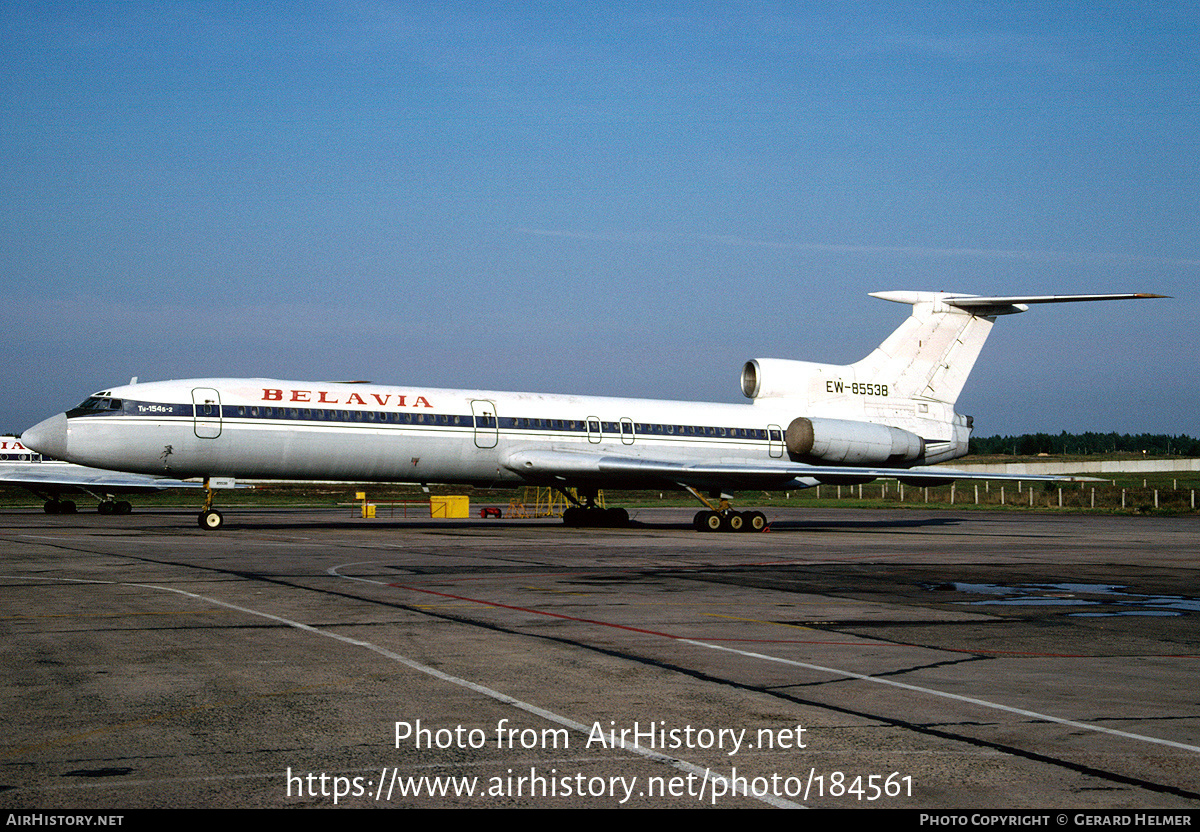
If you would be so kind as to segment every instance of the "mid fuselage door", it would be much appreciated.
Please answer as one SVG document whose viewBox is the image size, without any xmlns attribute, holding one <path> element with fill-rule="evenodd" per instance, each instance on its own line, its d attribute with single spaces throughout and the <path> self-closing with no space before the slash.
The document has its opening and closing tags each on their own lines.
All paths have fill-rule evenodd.
<svg viewBox="0 0 1200 832">
<path fill-rule="evenodd" d="M 476 446 L 480 448 L 495 448 L 498 442 L 498 420 L 494 402 L 487 400 L 473 400 L 471 403 L 474 420 L 474 441 Z"/>
<path fill-rule="evenodd" d="M 635 435 L 634 424 L 630 418 L 626 417 L 622 417 L 620 421 L 620 430 L 621 440 L 623 444 L 630 445 L 634 443 Z"/>
</svg>

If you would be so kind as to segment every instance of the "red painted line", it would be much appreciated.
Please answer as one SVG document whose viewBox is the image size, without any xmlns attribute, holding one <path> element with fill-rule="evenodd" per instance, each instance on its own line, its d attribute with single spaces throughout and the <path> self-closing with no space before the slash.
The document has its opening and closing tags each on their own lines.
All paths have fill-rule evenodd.
<svg viewBox="0 0 1200 832">
<path fill-rule="evenodd" d="M 440 592 L 428 589 L 398 584 L 388 584 L 388 586 L 434 595 L 451 599 L 511 610 L 524 612 L 529 614 L 540 615 L 571 621 L 609 627 L 676 640 L 687 637 L 673 635 L 656 631 L 595 620 L 576 617 L 540 610 L 488 601 Z"/>
<path fill-rule="evenodd" d="M 904 647 L 978 655 L 1016 656 L 1066 658 L 1098 658 L 1089 654 L 1069 654 L 979 650 L 867 640 L 852 642 L 820 640 L 719 638 L 675 635 L 658 631 L 568 615 L 441 592 L 414 586 L 393 583 L 386 586 L 432 595 L 449 599 L 581 623 L 585 623 L 676 640 L 686 639 L 725 643 L 781 644 L 865 647 Z M 1137 658 L 1200 658 L 1192 655 L 1160 655 L 1140 654 Z"/>
<path fill-rule="evenodd" d="M 889 555 L 850 556 L 843 558 L 823 558 L 811 561 L 793 559 L 764 561 L 753 561 L 722 565 L 708 564 L 683 565 L 674 563 L 649 564 L 624 568 L 608 568 L 585 571 L 569 571 L 556 573 L 537 572 L 490 573 L 485 575 L 453 577 L 439 575 L 428 578 L 429 582 L 450 583 L 485 581 L 501 578 L 508 579 L 531 578 L 571 578 L 630 574 L 644 572 L 682 573 L 708 570 L 725 571 L 742 568 L 778 566 L 810 567 L 816 565 L 859 562 L 880 557 L 901 557 L 905 553 L 896 553 Z"/>
</svg>

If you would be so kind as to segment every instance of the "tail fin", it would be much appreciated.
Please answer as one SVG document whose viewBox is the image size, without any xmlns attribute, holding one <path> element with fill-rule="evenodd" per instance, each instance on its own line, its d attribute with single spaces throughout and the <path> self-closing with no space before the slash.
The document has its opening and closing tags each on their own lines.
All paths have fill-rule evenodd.
<svg viewBox="0 0 1200 832">
<path fill-rule="evenodd" d="M 976 314 L 948 302 L 952 296 L 944 293 L 916 292 L 876 292 L 873 297 L 913 305 L 912 314 L 877 348 L 866 357 L 853 365 L 856 379 L 885 380 L 892 396 L 941 402 L 952 405 L 956 402 L 991 330 L 994 316 Z M 1025 311 L 1014 306 L 1005 309 L 1004 313 Z"/>
<path fill-rule="evenodd" d="M 1028 304 L 1164 297 L 1159 295 L 1133 294 L 987 297 L 945 293 L 897 291 L 871 293 L 873 297 L 913 305 L 912 315 L 877 348 L 865 358 L 853 365 L 855 378 L 866 380 L 887 380 L 893 395 L 953 405 L 961 392 L 997 316 L 1028 311 Z"/>
<path fill-rule="evenodd" d="M 873 297 L 912 305 L 912 315 L 867 357 L 851 365 L 832 365 L 783 359 L 751 359 L 742 369 L 741 383 L 743 394 L 757 401 L 789 399 L 801 402 L 821 415 L 844 416 L 863 409 L 868 401 L 880 406 L 902 400 L 919 402 L 917 413 L 931 413 L 943 410 L 950 415 L 997 316 L 1027 311 L 1029 304 L 1165 297 L 1151 294 L 1065 295 L 1055 296 L 980 296 L 946 293 L 896 291 L 871 293 Z M 928 405 L 947 405 L 945 409 Z"/>
<path fill-rule="evenodd" d="M 742 368 L 742 392 L 757 403 L 789 404 L 800 416 L 836 421 L 836 427 L 825 425 L 822 429 L 854 433 L 845 426 L 864 422 L 899 429 L 921 444 L 920 459 L 929 464 L 966 455 L 972 419 L 955 412 L 954 406 L 997 316 L 1027 311 L 1028 304 L 1163 297 L 1149 294 L 989 297 L 942 293 L 896 291 L 873 293 L 874 297 L 912 305 L 912 315 L 867 357 L 851 365 L 833 365 L 781 359 L 752 359 Z"/>
</svg>

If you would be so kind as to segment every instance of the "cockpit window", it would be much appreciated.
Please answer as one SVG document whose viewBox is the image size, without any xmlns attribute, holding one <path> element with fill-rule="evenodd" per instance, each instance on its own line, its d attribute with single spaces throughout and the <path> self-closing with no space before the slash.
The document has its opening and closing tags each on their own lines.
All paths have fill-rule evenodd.
<svg viewBox="0 0 1200 832">
<path fill-rule="evenodd" d="M 113 399 L 106 397 L 98 397 L 94 396 L 88 398 L 77 406 L 74 410 L 97 411 L 119 410 L 123 407 L 121 399 Z"/>
<path fill-rule="evenodd" d="M 121 412 L 123 407 L 123 400 L 112 398 L 106 395 L 99 394 L 92 396 L 80 403 L 77 407 L 67 411 L 67 417 L 105 414 L 115 412 Z"/>
</svg>

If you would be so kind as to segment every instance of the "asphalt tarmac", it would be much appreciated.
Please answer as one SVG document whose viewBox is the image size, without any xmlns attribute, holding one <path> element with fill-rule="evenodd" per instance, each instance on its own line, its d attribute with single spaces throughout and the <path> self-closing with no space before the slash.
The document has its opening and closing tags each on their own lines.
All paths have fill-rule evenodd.
<svg viewBox="0 0 1200 832">
<path fill-rule="evenodd" d="M 691 509 L 635 510 L 632 529 L 570 529 L 553 520 L 361 520 L 339 511 L 235 510 L 217 533 L 200 530 L 192 511 L 141 511 L 125 517 L 7 511 L 0 519 L 0 664 L 3 668 L 0 806 L 7 810 L 132 809 L 146 807 L 865 807 L 978 810 L 1200 808 L 1200 523 L 1195 517 L 1113 517 L 1020 513 L 888 510 L 781 510 L 764 534 L 697 533 L 690 529 Z"/>
</svg>

